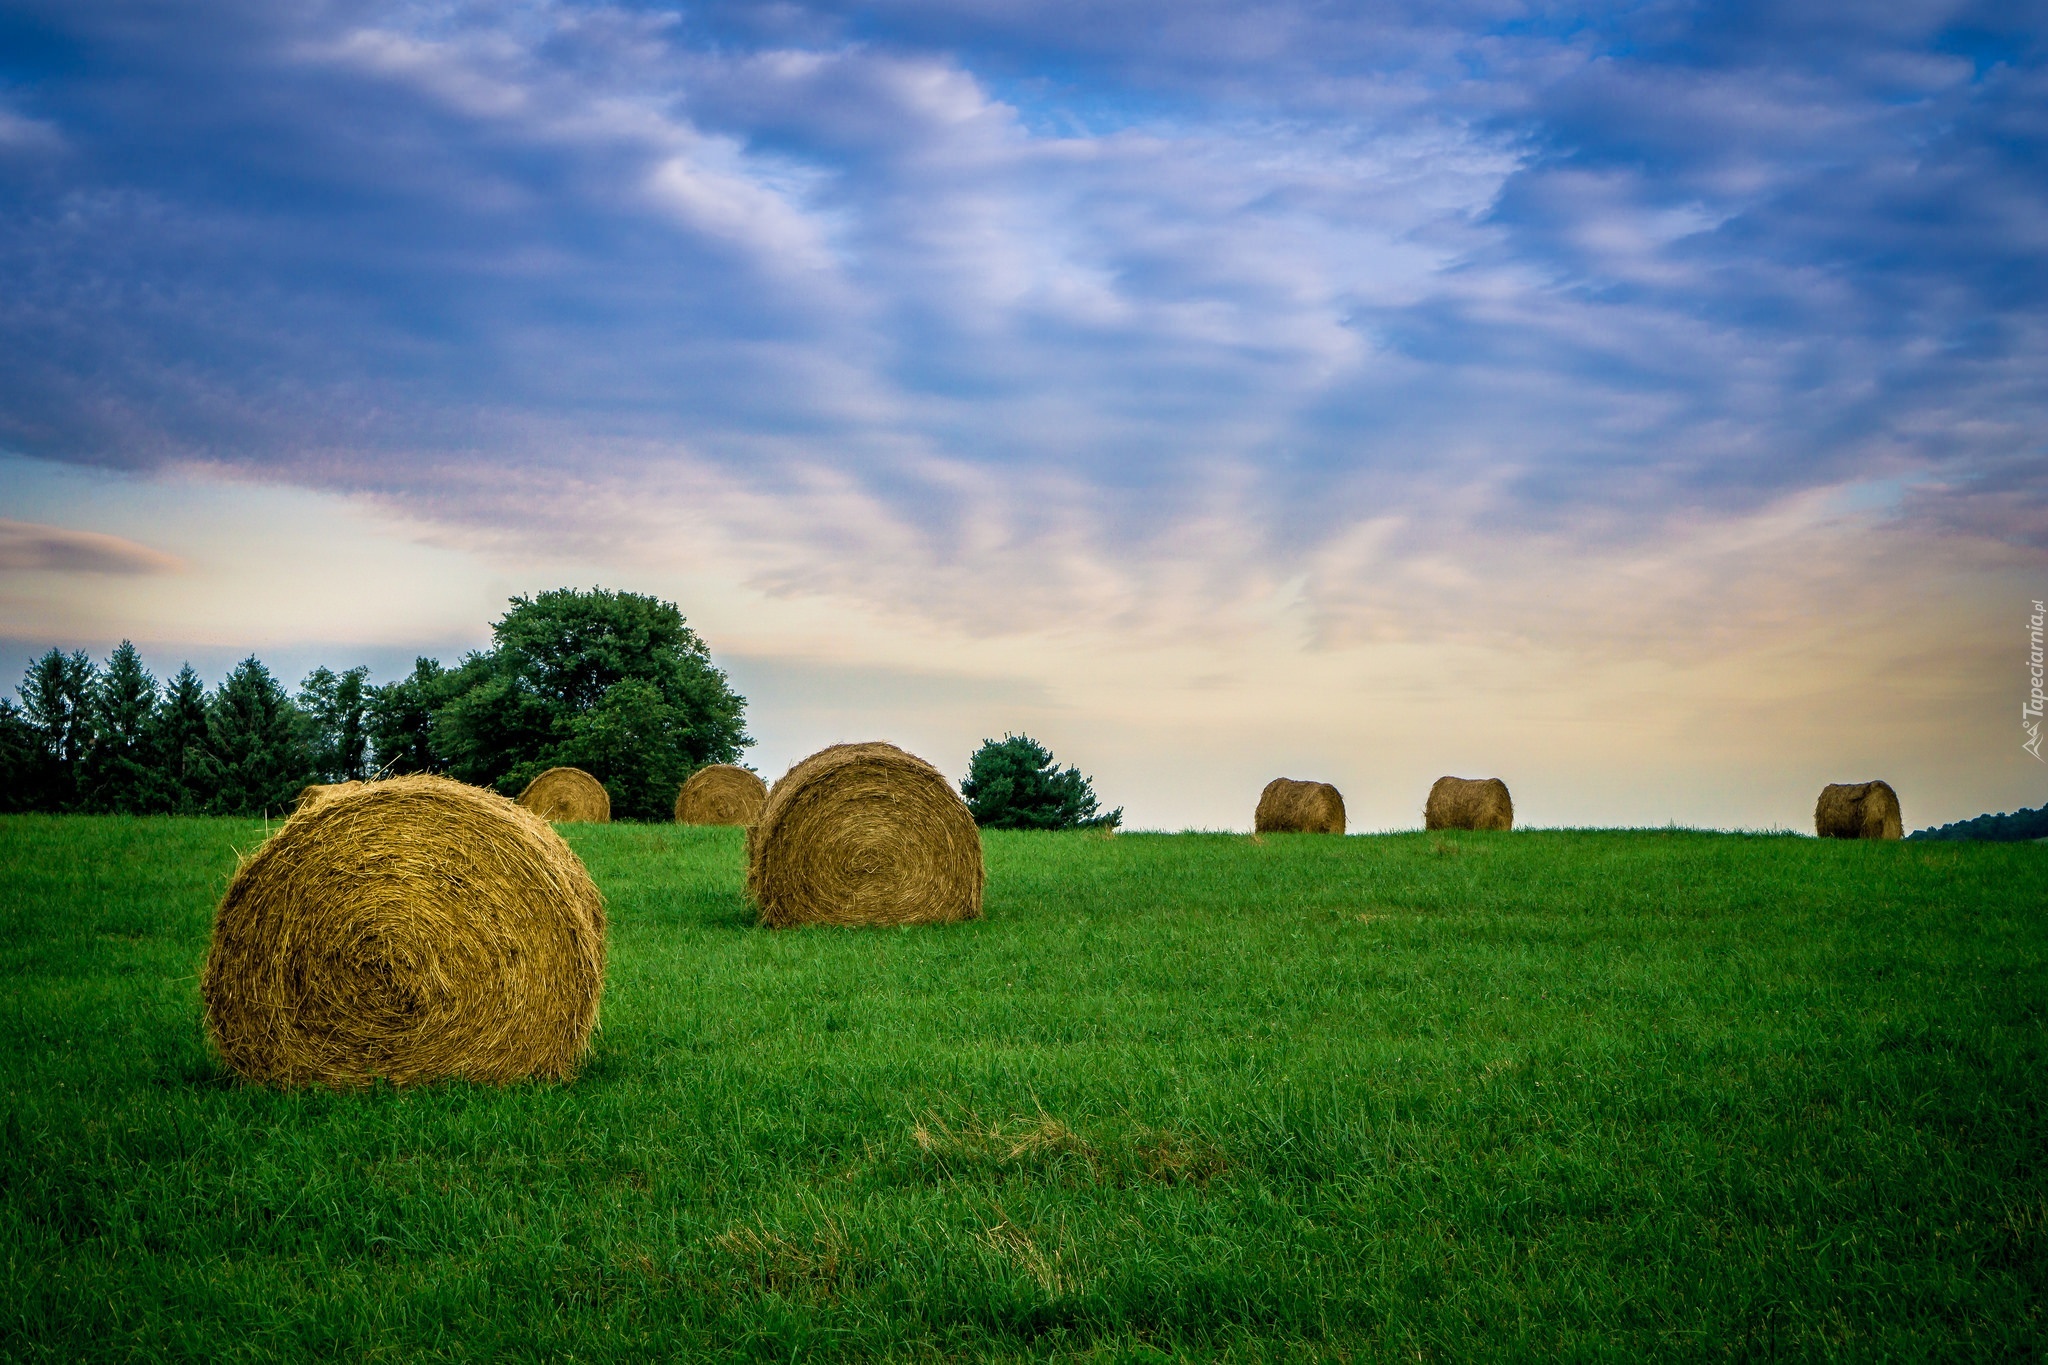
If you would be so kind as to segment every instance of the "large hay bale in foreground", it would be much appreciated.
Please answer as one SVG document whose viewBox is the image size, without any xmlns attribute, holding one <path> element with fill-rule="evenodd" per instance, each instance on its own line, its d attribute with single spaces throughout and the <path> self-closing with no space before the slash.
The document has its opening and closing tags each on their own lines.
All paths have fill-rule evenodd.
<svg viewBox="0 0 2048 1365">
<path fill-rule="evenodd" d="M 774 785 L 748 837 L 748 893 L 760 909 L 761 923 L 775 928 L 806 924 L 887 925 L 946 923 L 980 917 L 984 876 L 980 833 L 966 805 L 944 776 L 924 761 L 884 742 L 834 745 L 797 763 Z"/>
<path fill-rule="evenodd" d="M 238 870 L 217 912 L 201 986 L 209 1032 L 223 1060 L 243 1077 L 270 1084 L 358 1085 L 380 1077 L 402 1085 L 453 1077 L 493 1083 L 573 1074 L 596 1022 L 605 956 L 603 901 L 579 860 L 547 823 L 499 795 L 439 777 L 418 775 L 378 782 L 293 817 Z"/>
<path fill-rule="evenodd" d="M 1342 795 L 1333 785 L 1322 782 L 1277 778 L 1265 785 L 1255 811 L 1255 833 L 1296 832 L 1344 834 L 1346 815 Z"/>
<path fill-rule="evenodd" d="M 314 783 L 303 786 L 294 799 L 293 805 L 294 813 L 304 813 L 325 802 L 361 788 L 364 784 L 359 781 L 350 780 L 337 783 Z"/>
<path fill-rule="evenodd" d="M 555 767 L 542 772 L 529 783 L 517 799 L 517 803 L 552 822 L 610 822 L 610 797 L 603 785 L 587 772 L 573 767 Z"/>
<path fill-rule="evenodd" d="M 1898 839 L 1902 837 L 1903 827 L 1900 804 L 1894 790 L 1883 780 L 1862 783 L 1826 785 L 1818 799 L 1815 812 L 1816 833 L 1819 837 L 1851 839 Z"/>
<path fill-rule="evenodd" d="M 745 768 L 728 764 L 716 764 L 700 769 L 681 786 L 674 807 L 674 819 L 681 824 L 751 826 L 767 799 L 768 788 L 759 776 Z"/>
<path fill-rule="evenodd" d="M 1425 829 L 1430 830 L 1510 830 L 1513 823 L 1512 799 L 1506 784 L 1498 778 L 1471 779 L 1443 776 L 1434 783 L 1425 804 Z"/>
</svg>

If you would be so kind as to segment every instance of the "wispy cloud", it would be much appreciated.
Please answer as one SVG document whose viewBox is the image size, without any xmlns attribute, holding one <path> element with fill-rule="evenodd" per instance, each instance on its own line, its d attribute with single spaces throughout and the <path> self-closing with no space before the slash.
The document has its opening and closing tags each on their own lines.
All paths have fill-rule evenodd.
<svg viewBox="0 0 2048 1365">
<path fill-rule="evenodd" d="M 47 121 L 26 117 L 0 105 L 0 155 L 9 154 L 47 153 L 63 148 L 63 138 L 55 125 Z"/>
<path fill-rule="evenodd" d="M 27 571 L 131 575 L 171 573 L 183 567 L 183 562 L 174 556 L 119 536 L 0 518 L 0 572 Z"/>
</svg>

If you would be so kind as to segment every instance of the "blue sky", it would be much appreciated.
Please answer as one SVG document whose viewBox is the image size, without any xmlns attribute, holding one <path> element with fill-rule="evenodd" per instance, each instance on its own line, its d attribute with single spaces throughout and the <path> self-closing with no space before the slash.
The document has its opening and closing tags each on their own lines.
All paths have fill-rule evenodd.
<svg viewBox="0 0 2048 1365">
<path fill-rule="evenodd" d="M 1030 725 L 1148 824 L 1242 824 L 1268 769 L 1340 779 L 1368 824 L 1404 824 L 1439 771 L 1502 772 L 1534 819 L 1798 825 L 1822 780 L 1892 775 L 1915 823 L 2048 799 L 2015 725 L 2024 609 L 2048 590 L 2048 16 L 2041 5 L 710 4 L 0 3 L 0 630 L 14 651 L 133 637 L 165 668 L 184 656 L 387 661 L 474 644 L 508 592 L 593 581 L 672 595 L 749 685 L 766 771 L 831 738 L 901 737 L 955 771 L 976 737 Z"/>
</svg>

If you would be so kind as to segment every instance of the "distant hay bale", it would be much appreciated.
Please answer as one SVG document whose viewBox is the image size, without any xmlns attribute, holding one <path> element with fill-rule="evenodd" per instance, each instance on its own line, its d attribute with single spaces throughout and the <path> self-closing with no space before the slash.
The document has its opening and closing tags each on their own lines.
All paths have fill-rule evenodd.
<svg viewBox="0 0 2048 1365">
<path fill-rule="evenodd" d="M 1255 833 L 1296 832 L 1344 834 L 1346 815 L 1343 799 L 1338 789 L 1328 783 L 1277 778 L 1265 785 L 1255 811 Z"/>
<path fill-rule="evenodd" d="M 350 780 L 337 783 L 316 783 L 305 786 L 296 795 L 293 805 L 294 813 L 304 813 L 325 802 L 361 788 L 366 784 L 359 781 Z"/>
<path fill-rule="evenodd" d="M 1509 789 L 1499 778 L 1467 779 L 1443 776 L 1433 784 L 1425 805 L 1425 828 L 1429 830 L 1511 830 L 1513 823 L 1513 809 Z"/>
<path fill-rule="evenodd" d="M 216 913 L 201 989 L 209 1033 L 223 1061 L 240 1075 L 265 1084 L 354 1086 L 379 1077 L 400 1085 L 457 1077 L 492 1083 L 573 1075 L 597 1018 L 605 955 L 605 915 L 601 897 L 579 860 L 546 822 L 501 796 L 438 776 L 416 775 L 386 780 L 296 814 L 237 871 Z"/>
<path fill-rule="evenodd" d="M 759 776 L 745 768 L 728 764 L 716 764 L 700 769 L 681 786 L 674 807 L 674 819 L 681 824 L 748 826 L 754 822 L 767 798 L 768 788 Z"/>
<path fill-rule="evenodd" d="M 1883 780 L 1851 784 L 1827 784 L 1820 795 L 1815 810 L 1816 833 L 1819 837 L 1847 839 L 1898 839 L 1902 837 L 1903 827 L 1900 804 L 1894 790 Z"/>
<path fill-rule="evenodd" d="M 610 818 L 610 797 L 602 784 L 585 771 L 572 767 L 555 767 L 542 772 L 529 783 L 517 799 L 518 803 L 551 822 L 608 822 Z"/>
<path fill-rule="evenodd" d="M 947 923 L 981 916 L 984 873 L 980 833 L 967 806 L 942 774 L 925 762 L 886 742 L 834 745 L 797 763 L 773 786 L 748 837 L 748 894 L 760 909 L 761 923 L 773 927 L 819 924 L 850 926 Z"/>
</svg>

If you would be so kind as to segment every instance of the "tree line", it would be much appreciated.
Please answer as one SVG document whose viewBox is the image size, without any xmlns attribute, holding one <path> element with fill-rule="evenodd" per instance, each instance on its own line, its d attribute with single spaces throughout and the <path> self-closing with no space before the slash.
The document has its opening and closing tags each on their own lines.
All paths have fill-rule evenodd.
<svg viewBox="0 0 2048 1365">
<path fill-rule="evenodd" d="M 126 640 L 100 665 L 83 652 L 52 649 L 31 664 L 14 700 L 0 699 L 0 809 L 20 811 L 253 815 L 283 812 L 304 785 L 432 770 L 512 795 L 550 766 L 583 767 L 607 786 L 617 816 L 666 820 L 681 781 L 708 763 L 735 762 L 752 739 L 744 731 L 744 704 L 675 605 L 639 593 L 560 589 L 513 600 L 493 629 L 493 645 L 450 666 L 422 656 L 408 676 L 383 685 L 369 683 L 367 667 L 314 669 L 293 693 L 252 654 L 210 691 L 189 663 L 165 683 L 154 678 Z"/>
<path fill-rule="evenodd" d="M 1909 839 L 1927 841 L 1972 841 L 2015 842 L 2048 839 L 2048 804 L 2036 809 L 2022 809 L 2007 813 L 1987 814 L 1934 828 L 1926 828 L 1907 835 Z"/>
</svg>

